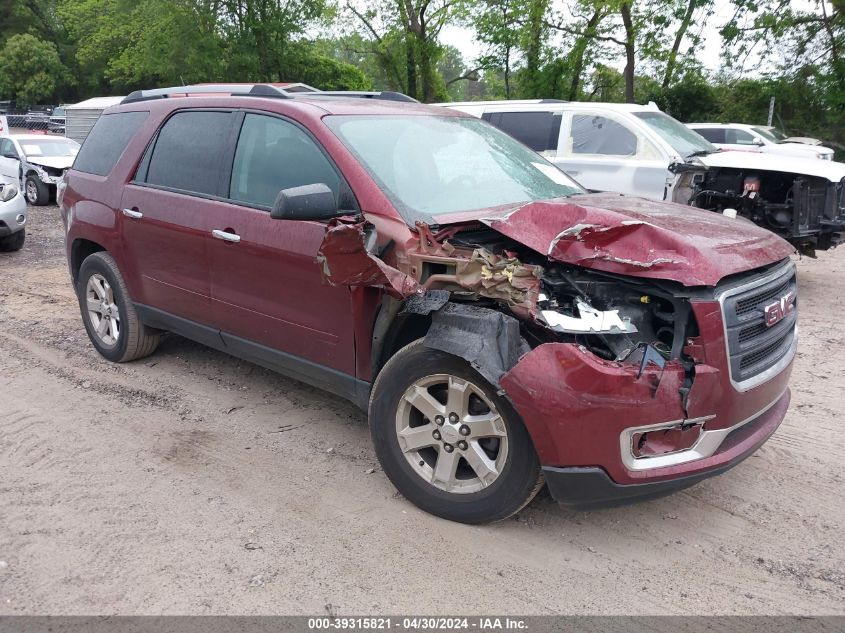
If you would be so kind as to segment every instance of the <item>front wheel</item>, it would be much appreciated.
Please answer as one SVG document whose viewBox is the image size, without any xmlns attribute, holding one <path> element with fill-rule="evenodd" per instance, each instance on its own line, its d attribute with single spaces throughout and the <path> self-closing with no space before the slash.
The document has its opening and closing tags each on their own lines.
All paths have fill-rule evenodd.
<svg viewBox="0 0 845 633">
<path fill-rule="evenodd" d="M 462 358 L 426 347 L 420 339 L 406 346 L 390 359 L 380 373 L 373 388 L 369 409 L 370 429 L 376 453 L 385 473 L 404 496 L 423 510 L 450 520 L 466 523 L 482 523 L 502 520 L 514 514 L 531 501 L 543 484 L 540 465 L 529 434 L 508 401 L 496 394 L 496 390 Z"/>
<path fill-rule="evenodd" d="M 25 196 L 29 205 L 39 206 L 43 206 L 48 204 L 50 200 L 50 191 L 48 186 L 35 176 L 27 176 L 25 183 Z"/>
</svg>

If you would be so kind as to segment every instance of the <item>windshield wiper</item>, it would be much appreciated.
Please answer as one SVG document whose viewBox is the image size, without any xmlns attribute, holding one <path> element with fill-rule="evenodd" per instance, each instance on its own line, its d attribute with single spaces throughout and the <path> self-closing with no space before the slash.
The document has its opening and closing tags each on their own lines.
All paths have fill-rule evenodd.
<svg viewBox="0 0 845 633">
<path fill-rule="evenodd" d="M 687 159 L 699 156 L 703 156 L 721 151 L 720 147 L 713 150 L 709 150 L 705 149 L 701 150 L 697 150 L 691 153 L 686 156 Z"/>
</svg>

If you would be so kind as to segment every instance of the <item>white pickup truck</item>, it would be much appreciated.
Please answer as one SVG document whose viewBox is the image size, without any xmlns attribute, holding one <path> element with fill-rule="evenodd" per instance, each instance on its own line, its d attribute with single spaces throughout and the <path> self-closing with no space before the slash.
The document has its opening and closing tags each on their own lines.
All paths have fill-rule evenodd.
<svg viewBox="0 0 845 633">
<path fill-rule="evenodd" d="M 701 136 L 658 109 L 656 105 L 531 100 L 523 101 L 471 102 L 441 104 L 473 115 L 488 121 L 544 155 L 588 189 L 673 201 L 719 212 L 730 209 L 790 241 L 802 252 L 809 255 L 831 248 L 845 239 L 845 164 L 797 157 L 745 152 L 721 151 Z"/>
</svg>

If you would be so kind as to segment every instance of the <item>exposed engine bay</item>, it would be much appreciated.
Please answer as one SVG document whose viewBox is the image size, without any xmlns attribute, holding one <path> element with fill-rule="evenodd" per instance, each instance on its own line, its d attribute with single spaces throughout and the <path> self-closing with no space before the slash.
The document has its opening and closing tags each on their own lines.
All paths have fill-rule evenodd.
<svg viewBox="0 0 845 633">
<path fill-rule="evenodd" d="M 833 183 L 824 178 L 792 173 L 759 170 L 712 167 L 703 172 L 698 170 L 685 171 L 680 177 L 674 196 L 676 202 L 731 215 L 731 210 L 760 226 L 770 230 L 795 245 L 802 254 L 813 256 L 815 251 L 831 249 L 845 239 L 845 186 L 841 183 Z"/>
<path fill-rule="evenodd" d="M 447 241 L 448 247 L 458 250 L 471 249 L 471 258 L 486 252 L 509 263 L 502 271 L 503 277 L 518 280 L 516 292 L 508 303 L 517 315 L 531 316 L 522 320 L 523 335 L 532 347 L 547 342 L 570 342 L 584 347 L 603 360 L 635 363 L 652 362 L 680 358 L 686 337 L 697 335 L 688 300 L 668 290 L 665 284 L 566 265 L 544 260 L 531 250 L 519 246 L 490 229 L 478 229 L 456 234 Z M 532 308 L 519 300 L 523 290 L 536 296 L 536 306 Z M 535 285 L 527 288 L 520 268 L 531 268 Z M 495 265 L 482 270 L 482 276 L 496 277 Z M 464 288 L 452 292 L 453 300 L 459 300 L 467 294 Z M 483 299 L 487 293 L 482 289 L 475 293 Z M 455 281 L 462 282 L 459 274 Z"/>
</svg>

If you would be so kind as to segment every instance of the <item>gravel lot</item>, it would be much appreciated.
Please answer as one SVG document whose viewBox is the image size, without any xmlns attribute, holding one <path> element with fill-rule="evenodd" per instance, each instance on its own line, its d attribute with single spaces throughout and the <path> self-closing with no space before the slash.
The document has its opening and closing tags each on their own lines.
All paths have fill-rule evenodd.
<svg viewBox="0 0 845 633">
<path fill-rule="evenodd" d="M 800 262 L 801 345 L 792 382 L 793 403 L 785 423 L 759 452 L 731 472 L 664 499 L 621 508 L 586 513 L 565 510 L 543 494 L 514 519 L 481 528 L 452 524 L 426 515 L 398 496 L 378 467 L 370 445 L 364 416 L 345 401 L 175 336 L 168 337 L 154 356 L 128 365 L 108 364 L 93 351 L 83 330 L 65 264 L 60 221 L 56 207 L 33 208 L 27 244 L 21 252 L 0 257 L 0 614 L 319 614 L 402 613 L 779 614 L 845 614 L 845 503 L 845 428 L 842 417 L 845 335 L 841 322 L 845 249 Z"/>
</svg>

